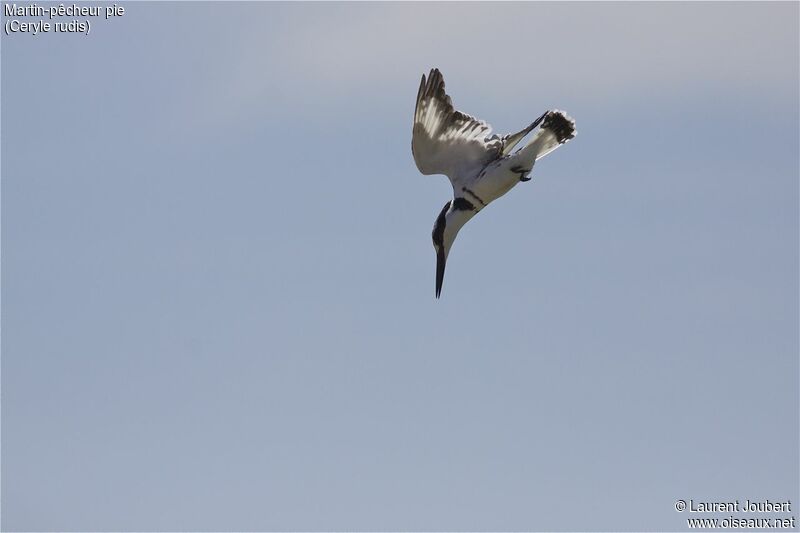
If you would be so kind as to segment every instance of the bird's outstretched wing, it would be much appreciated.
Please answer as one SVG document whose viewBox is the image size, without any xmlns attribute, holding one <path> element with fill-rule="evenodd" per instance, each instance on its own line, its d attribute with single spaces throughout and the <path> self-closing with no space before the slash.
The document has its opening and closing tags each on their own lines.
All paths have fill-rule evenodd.
<svg viewBox="0 0 800 533">
<path fill-rule="evenodd" d="M 446 94 L 444 81 L 439 69 L 432 69 L 427 79 L 423 74 L 417 98 L 412 139 L 412 152 L 417 166 L 423 175 L 445 174 L 455 186 L 461 180 L 479 171 L 489 162 L 501 156 L 504 141 L 497 136 L 491 136 L 491 127 L 485 122 L 455 110 L 450 97 Z"/>
</svg>

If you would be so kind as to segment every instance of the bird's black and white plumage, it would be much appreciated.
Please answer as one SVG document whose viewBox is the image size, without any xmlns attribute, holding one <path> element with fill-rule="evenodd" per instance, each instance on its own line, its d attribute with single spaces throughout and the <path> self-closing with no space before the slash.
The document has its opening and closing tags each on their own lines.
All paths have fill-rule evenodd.
<svg viewBox="0 0 800 533">
<path fill-rule="evenodd" d="M 446 93 L 443 77 L 438 69 L 432 69 L 427 77 L 423 75 L 417 97 L 412 136 L 412 152 L 418 168 L 423 175 L 444 174 L 450 179 L 454 193 L 453 199 L 446 204 L 437 218 L 432 234 L 433 242 L 437 255 L 436 284 L 436 297 L 440 297 L 447 257 L 457 234 L 463 225 L 488 204 L 503 195 L 519 182 L 531 180 L 529 176 L 535 162 L 576 136 L 574 120 L 559 110 L 547 111 L 527 127 L 517 133 L 501 136 L 493 135 L 489 124 L 454 109 L 451 99 Z M 517 144 L 536 129 L 528 144 L 512 153 Z"/>
</svg>

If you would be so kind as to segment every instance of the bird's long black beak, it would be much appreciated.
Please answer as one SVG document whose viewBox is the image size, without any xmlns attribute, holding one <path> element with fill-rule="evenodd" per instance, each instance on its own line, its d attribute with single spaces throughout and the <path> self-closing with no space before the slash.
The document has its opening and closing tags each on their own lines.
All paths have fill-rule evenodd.
<svg viewBox="0 0 800 533">
<path fill-rule="evenodd" d="M 445 252 L 444 247 L 438 247 L 436 251 L 437 251 L 436 283 L 436 298 L 439 299 L 442 287 L 445 270 L 446 262 L 446 256 Z"/>
</svg>

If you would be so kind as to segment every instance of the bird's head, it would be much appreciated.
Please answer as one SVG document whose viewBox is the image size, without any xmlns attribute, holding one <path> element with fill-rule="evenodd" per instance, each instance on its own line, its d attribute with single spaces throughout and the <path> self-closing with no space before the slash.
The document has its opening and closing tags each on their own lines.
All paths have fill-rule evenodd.
<svg viewBox="0 0 800 533">
<path fill-rule="evenodd" d="M 436 220 L 432 233 L 432 240 L 437 257 L 436 276 L 436 297 L 439 298 L 441 293 L 446 263 L 449 252 L 460 229 L 476 212 L 473 206 L 459 197 L 453 202 L 448 201 L 442 209 Z"/>
</svg>

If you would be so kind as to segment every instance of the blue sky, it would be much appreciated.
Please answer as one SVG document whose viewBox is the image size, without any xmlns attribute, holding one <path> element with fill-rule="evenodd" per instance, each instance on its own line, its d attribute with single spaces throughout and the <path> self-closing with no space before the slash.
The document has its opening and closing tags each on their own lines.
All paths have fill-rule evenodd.
<svg viewBox="0 0 800 533">
<path fill-rule="evenodd" d="M 798 3 L 373 3 L 127 3 L 124 18 L 95 22 L 91 35 L 15 35 L 2 37 L 2 528 L 8 530 L 685 530 L 687 515 L 674 511 L 674 500 L 798 500 Z M 566 109 L 577 121 L 578 137 L 536 165 L 532 181 L 517 187 L 465 226 L 451 253 L 441 301 L 434 298 L 433 221 L 452 191 L 445 177 L 419 176 L 410 153 L 411 118 L 420 75 L 439 66 L 457 108 L 489 121 L 499 133 L 518 130 L 549 108 Z"/>
</svg>

